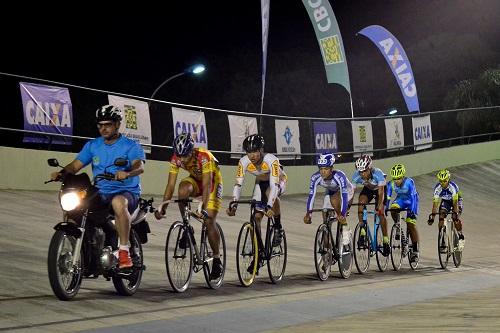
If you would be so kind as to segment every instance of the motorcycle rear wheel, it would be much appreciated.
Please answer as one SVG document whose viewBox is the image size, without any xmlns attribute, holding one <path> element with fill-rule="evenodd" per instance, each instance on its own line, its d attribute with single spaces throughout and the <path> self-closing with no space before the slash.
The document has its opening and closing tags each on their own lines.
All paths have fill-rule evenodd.
<svg viewBox="0 0 500 333">
<path fill-rule="evenodd" d="M 141 243 L 139 238 L 136 232 L 132 228 L 130 231 L 130 255 L 132 259 L 133 265 L 131 273 L 126 278 L 121 274 L 112 276 L 112 280 L 115 288 L 118 294 L 124 296 L 131 296 L 136 293 L 137 289 L 138 289 L 142 279 L 143 269 L 143 252 Z"/>
</svg>

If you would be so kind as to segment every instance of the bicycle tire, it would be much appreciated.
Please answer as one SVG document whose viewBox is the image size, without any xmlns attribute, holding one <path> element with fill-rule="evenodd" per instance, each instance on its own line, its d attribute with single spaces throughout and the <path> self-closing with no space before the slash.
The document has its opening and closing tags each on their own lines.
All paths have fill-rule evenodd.
<svg viewBox="0 0 500 333">
<path fill-rule="evenodd" d="M 216 280 L 210 280 L 210 275 L 212 271 L 212 266 L 213 262 L 212 251 L 207 241 L 208 239 L 206 232 L 205 235 L 205 253 L 201 255 L 203 255 L 203 262 L 204 260 L 203 269 L 204 275 L 207 286 L 213 289 L 217 289 L 221 287 L 224 278 L 226 266 L 226 246 L 224 234 L 220 225 L 216 222 L 215 224 L 219 232 L 220 237 L 219 248 L 220 257 L 222 264 L 222 273 L 220 277 Z"/>
<path fill-rule="evenodd" d="M 360 237 L 361 227 L 358 223 L 355 229 L 353 242 L 354 246 L 354 259 L 355 263 L 358 273 L 363 274 L 368 270 L 370 263 L 370 251 L 369 236 L 366 232 L 364 244 L 360 244 L 359 239 Z"/>
<path fill-rule="evenodd" d="M 380 224 L 376 227 L 377 231 L 374 236 L 375 237 L 376 251 L 376 259 L 378 268 L 380 272 L 384 272 L 387 269 L 389 257 L 383 255 L 383 236 L 382 227 Z"/>
<path fill-rule="evenodd" d="M 402 229 L 400 223 L 394 223 L 391 229 L 391 237 L 390 241 L 391 251 L 390 258 L 391 256 L 391 262 L 394 270 L 397 271 L 401 268 L 403 255 L 402 236 Z"/>
<path fill-rule="evenodd" d="M 287 260 L 287 249 L 286 234 L 284 229 L 282 229 L 282 241 L 279 246 L 273 247 L 272 245 L 272 241 L 274 237 L 274 233 L 275 231 L 274 226 L 270 226 L 268 231 L 270 234 L 266 241 L 267 242 L 266 247 L 270 249 L 269 253 L 267 253 L 267 266 L 268 272 L 271 282 L 275 284 L 282 280 L 285 272 Z"/>
<path fill-rule="evenodd" d="M 333 241 L 330 230 L 328 229 L 327 225 L 323 223 L 324 224 L 319 225 L 315 236 L 314 253 L 315 267 L 318 278 L 322 281 L 326 281 L 328 278 L 331 270 L 332 262 L 334 257 L 333 250 Z M 324 244 L 325 239 L 329 240 L 330 244 L 329 246 Z"/>
<path fill-rule="evenodd" d="M 450 246 L 446 230 L 446 225 L 443 225 L 443 227 L 439 229 L 438 233 L 438 237 L 437 246 L 439 262 L 442 269 L 446 269 L 447 265 L 448 265 L 449 255 L 450 250 L 449 247 Z M 446 245 L 446 250 L 442 249 L 441 245 L 443 242 L 443 240 Z"/>
<path fill-rule="evenodd" d="M 192 278 L 193 268 L 193 246 L 190 237 L 188 237 L 188 246 L 184 249 L 180 248 L 179 244 L 183 233 L 188 231 L 183 222 L 177 221 L 171 225 L 168 233 L 165 246 L 165 262 L 168 280 L 173 290 L 180 293 L 185 291 L 188 287 Z"/>
<path fill-rule="evenodd" d="M 452 229 L 453 241 L 453 249 L 452 254 L 454 265 L 458 268 L 461 264 L 463 251 L 458 249 L 460 248 L 458 247 L 459 241 L 459 236 L 457 230 L 456 230 L 453 225 Z"/>
<path fill-rule="evenodd" d="M 238 279 L 243 286 L 248 287 L 253 284 L 254 281 L 257 274 L 259 262 L 257 237 L 253 225 L 249 222 L 245 222 L 241 228 L 238 237 L 236 252 L 236 256 Z M 253 269 L 251 273 L 247 271 L 248 267 L 253 263 Z"/>
</svg>

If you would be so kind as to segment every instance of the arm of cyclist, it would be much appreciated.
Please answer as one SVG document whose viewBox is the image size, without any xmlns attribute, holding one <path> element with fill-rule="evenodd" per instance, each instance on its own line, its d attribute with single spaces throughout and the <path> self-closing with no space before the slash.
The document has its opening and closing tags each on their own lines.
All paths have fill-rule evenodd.
<svg viewBox="0 0 500 333">
<path fill-rule="evenodd" d="M 207 210 L 211 187 L 212 179 L 213 175 L 211 171 L 203 171 L 202 176 L 202 184 L 203 188 L 202 197 L 202 205 L 200 214 L 203 219 L 207 219 L 209 216 Z"/>
<path fill-rule="evenodd" d="M 244 182 L 245 171 L 244 167 L 242 163 L 242 159 L 239 160 L 235 181 L 235 184 L 233 190 L 233 201 L 235 201 L 239 200 L 241 194 L 241 190 Z M 233 205 L 232 207 L 228 207 L 226 210 L 227 215 L 230 216 L 235 216 L 237 208 L 237 205 Z"/>
<path fill-rule="evenodd" d="M 321 177 L 319 171 L 318 171 L 311 176 L 310 182 L 309 193 L 306 206 L 306 214 L 304 217 L 304 223 L 309 225 L 312 221 L 311 220 L 311 213 L 313 208 L 318 184 L 320 183 Z"/>
<path fill-rule="evenodd" d="M 385 185 L 383 185 L 378 187 L 378 200 L 376 208 L 377 214 L 380 216 L 384 215 L 384 210 L 385 208 L 384 203 Z"/>
<path fill-rule="evenodd" d="M 272 208 L 274 205 L 274 203 L 279 194 L 279 187 L 278 185 L 280 181 L 280 169 L 279 160 L 275 159 L 271 165 L 271 170 L 269 176 L 269 190 L 268 201 L 266 207 L 266 211 L 265 213 L 267 217 L 274 217 L 274 212 Z"/>
<path fill-rule="evenodd" d="M 339 207 L 334 207 L 337 213 L 338 221 L 343 224 L 347 223 L 346 222 L 346 217 L 349 205 L 349 187 L 350 185 L 344 173 L 337 172 L 334 176 L 334 180 L 335 179 L 339 185 L 340 198 Z"/>
<path fill-rule="evenodd" d="M 172 168 L 171 166 L 171 170 L 169 173 L 168 180 L 164 193 L 163 198 L 163 202 L 170 200 L 172 198 L 175 187 L 176 182 L 178 173 L 177 171 L 172 172 Z M 166 213 L 166 208 L 167 210 L 168 204 L 166 203 L 160 206 L 155 212 L 155 216 L 157 220 L 161 219 Z"/>
</svg>

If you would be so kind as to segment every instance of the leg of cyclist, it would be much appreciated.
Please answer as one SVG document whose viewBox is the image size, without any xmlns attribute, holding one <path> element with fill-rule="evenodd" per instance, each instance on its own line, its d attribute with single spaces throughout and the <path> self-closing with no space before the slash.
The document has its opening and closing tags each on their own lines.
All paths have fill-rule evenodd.
<svg viewBox="0 0 500 333">
<path fill-rule="evenodd" d="M 383 239 L 383 255 L 387 257 L 390 253 L 390 242 L 388 230 L 387 221 L 385 214 L 384 209 L 386 205 L 386 195 L 385 186 L 379 186 L 379 188 L 374 191 L 375 199 L 375 206 L 376 214 L 378 215 L 382 229 Z"/>
<path fill-rule="evenodd" d="M 360 236 L 358 240 L 358 245 L 359 247 L 363 247 L 365 243 L 366 231 L 367 230 L 363 227 L 363 209 L 364 209 L 363 205 L 367 204 L 370 201 L 365 191 L 366 187 L 364 187 L 361 192 L 358 198 L 358 204 L 359 202 L 358 211 L 358 219 L 360 227 Z"/>
<path fill-rule="evenodd" d="M 458 211 L 458 214 L 454 215 L 454 221 L 455 227 L 459 235 L 459 242 L 458 246 L 460 250 L 463 250 L 465 243 L 464 235 L 463 234 L 462 230 L 463 224 L 460 218 L 461 215 L 463 210 L 463 202 L 461 197 L 456 204 L 456 206 L 454 203 L 454 209 Z"/>
<path fill-rule="evenodd" d="M 412 242 L 413 248 L 412 256 L 411 260 L 414 261 L 418 259 L 419 257 L 419 236 L 418 231 L 416 225 L 416 215 L 412 214 L 413 213 L 408 212 L 406 219 L 407 227 L 409 231 Z"/>
<path fill-rule="evenodd" d="M 353 200 L 353 192 L 352 192 L 348 194 L 347 211 L 345 212 L 345 216 L 343 216 L 343 224 L 340 218 L 341 214 L 341 210 L 342 206 L 345 203 L 342 203 L 342 196 L 340 192 L 341 191 L 338 191 L 334 194 L 329 195 L 330 199 L 330 203 L 336 212 L 337 213 L 338 221 L 344 225 L 343 230 L 343 238 L 346 239 L 350 239 L 351 235 L 351 231 L 348 224 L 346 217 L 349 212 L 349 210 Z"/>
<path fill-rule="evenodd" d="M 222 262 L 220 258 L 220 248 L 221 236 L 217 227 L 216 221 L 217 215 L 222 203 L 222 182 L 220 178 L 216 178 L 215 184 L 212 189 L 209 195 L 209 200 L 207 206 L 208 219 L 207 217 L 204 222 L 207 227 L 207 234 L 209 242 L 213 252 L 213 262 L 212 269 L 210 275 L 210 280 L 215 280 L 219 279 L 223 272 L 223 266 Z"/>
<path fill-rule="evenodd" d="M 178 187 L 178 200 L 187 199 L 191 197 L 196 197 L 199 190 L 195 180 L 190 177 L 185 177 L 187 178 L 182 179 Z M 184 249 L 189 246 L 188 235 L 186 232 L 184 232 L 179 242 L 179 247 Z M 185 216 L 184 215 L 186 208 L 186 204 L 179 202 L 178 205 L 181 216 Z"/>
<path fill-rule="evenodd" d="M 259 250 L 258 256 L 259 262 L 257 266 L 257 270 L 256 275 L 258 275 L 259 269 L 262 265 L 263 261 L 262 258 L 264 246 L 261 235 L 262 235 L 261 230 L 261 222 L 264 215 L 265 203 L 263 205 L 262 202 L 267 201 L 267 198 L 263 198 L 260 184 L 256 181 L 253 193 L 252 199 L 262 203 L 256 206 L 256 210 L 254 216 L 256 224 L 256 228 L 255 232 L 256 232 Z M 251 275 L 253 272 L 254 262 L 253 259 L 247 269 L 247 270 Z"/>
</svg>

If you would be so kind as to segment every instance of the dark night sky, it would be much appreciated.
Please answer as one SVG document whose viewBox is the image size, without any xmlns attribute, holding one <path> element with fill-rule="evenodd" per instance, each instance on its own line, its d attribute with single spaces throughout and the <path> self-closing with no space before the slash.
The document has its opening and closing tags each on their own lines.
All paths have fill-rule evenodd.
<svg viewBox="0 0 500 333">
<path fill-rule="evenodd" d="M 19 17 L 17 25 L 1 23 L 3 50 L 1 71 L 148 97 L 163 80 L 197 61 L 205 62 L 208 71 L 201 77 L 180 77 L 168 83 L 156 97 L 167 101 L 252 112 L 260 112 L 261 72 L 261 34 L 260 1 L 221 1 L 186 2 L 186 6 L 165 4 L 161 7 L 99 8 L 74 8 L 71 15 L 45 7 L 28 14 L 12 13 Z M 500 62 L 500 0 L 451 0 L 359 1 L 339 0 L 330 2 L 339 24 L 346 52 L 355 116 L 374 116 L 390 106 L 406 109 L 397 83 L 379 51 L 366 37 L 356 36 L 356 32 L 369 25 L 382 25 L 394 34 L 403 45 L 412 65 L 422 112 L 441 109 L 444 96 L 459 80 L 476 77 L 485 68 L 498 66 Z M 301 1 L 271 0 L 267 76 L 264 113 L 290 115 L 312 115 L 324 117 L 349 117 L 350 113 L 348 94 L 342 87 L 327 83 L 320 52 L 309 17 Z M 21 33 L 18 25 L 22 25 L 29 31 Z M 80 12 L 76 19 L 75 9 Z"/>
</svg>

